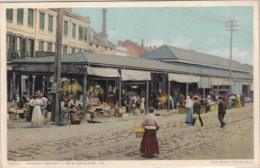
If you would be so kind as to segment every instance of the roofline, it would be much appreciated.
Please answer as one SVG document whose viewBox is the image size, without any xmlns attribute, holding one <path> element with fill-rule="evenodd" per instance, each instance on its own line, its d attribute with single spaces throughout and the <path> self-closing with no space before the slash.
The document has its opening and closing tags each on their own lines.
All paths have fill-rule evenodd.
<svg viewBox="0 0 260 168">
<path fill-rule="evenodd" d="M 225 69 L 229 70 L 231 68 L 225 67 L 223 67 L 215 65 L 202 63 L 191 62 L 193 63 L 188 62 L 188 60 L 181 59 L 177 59 L 173 60 L 174 59 L 168 59 L 162 58 L 161 61 L 177 62 L 186 63 L 196 65 L 202 65 L 208 67 L 218 68 L 221 69 Z M 250 73 L 252 71 L 239 69 L 233 68 L 231 69 L 237 71 L 242 72 L 246 72 Z"/>
</svg>

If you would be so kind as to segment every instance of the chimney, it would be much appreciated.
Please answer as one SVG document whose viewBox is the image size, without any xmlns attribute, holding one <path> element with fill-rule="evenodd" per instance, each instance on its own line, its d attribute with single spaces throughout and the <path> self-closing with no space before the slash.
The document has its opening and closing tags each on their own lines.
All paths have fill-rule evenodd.
<svg viewBox="0 0 260 168">
<path fill-rule="evenodd" d="M 144 40 L 142 38 L 141 45 L 142 50 L 144 47 Z"/>
<path fill-rule="evenodd" d="M 103 8 L 102 12 L 103 10 L 103 17 L 102 30 L 103 35 L 106 35 L 106 15 L 107 9 L 105 8 Z"/>
</svg>

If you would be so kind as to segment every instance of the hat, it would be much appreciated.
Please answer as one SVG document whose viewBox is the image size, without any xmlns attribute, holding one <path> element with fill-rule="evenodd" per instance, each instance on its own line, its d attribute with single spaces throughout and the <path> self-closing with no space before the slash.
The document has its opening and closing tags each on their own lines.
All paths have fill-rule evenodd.
<svg viewBox="0 0 260 168">
<path fill-rule="evenodd" d="M 154 110 L 154 108 L 153 107 L 149 107 L 149 109 L 148 109 L 151 114 Z"/>
</svg>

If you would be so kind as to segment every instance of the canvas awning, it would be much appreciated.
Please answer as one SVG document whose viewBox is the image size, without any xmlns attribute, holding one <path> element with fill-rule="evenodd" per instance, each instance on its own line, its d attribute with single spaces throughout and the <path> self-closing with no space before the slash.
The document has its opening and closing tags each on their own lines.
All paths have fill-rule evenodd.
<svg viewBox="0 0 260 168">
<path fill-rule="evenodd" d="M 199 79 L 201 80 L 198 82 L 198 88 L 211 88 L 211 79 L 212 78 L 203 76 Z"/>
<path fill-rule="evenodd" d="M 151 73 L 148 71 L 131 70 L 122 69 L 121 71 L 122 81 L 146 81 L 151 80 Z"/>
<path fill-rule="evenodd" d="M 181 83 L 196 83 L 200 81 L 200 76 L 192 75 L 181 74 L 177 74 L 169 73 L 168 76 L 168 80 L 171 81 L 175 81 Z"/>
<path fill-rule="evenodd" d="M 232 85 L 233 84 L 231 80 L 230 82 L 230 79 L 226 78 L 221 78 L 213 77 L 212 76 L 211 81 L 212 86 L 217 86 Z"/>
<path fill-rule="evenodd" d="M 121 76 L 118 71 L 118 69 L 108 68 L 91 67 L 90 67 L 87 67 L 87 73 L 88 75 L 92 75 L 102 77 L 121 77 Z"/>
</svg>

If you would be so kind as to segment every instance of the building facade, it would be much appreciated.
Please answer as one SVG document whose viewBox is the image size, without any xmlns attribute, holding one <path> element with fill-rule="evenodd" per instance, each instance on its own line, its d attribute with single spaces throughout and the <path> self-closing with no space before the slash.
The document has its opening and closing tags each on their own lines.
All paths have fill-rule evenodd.
<svg viewBox="0 0 260 168">
<path fill-rule="evenodd" d="M 127 55 L 131 57 L 140 57 L 146 54 L 148 52 L 144 49 L 143 45 L 139 46 L 139 45 L 129 40 L 127 40 L 123 42 L 121 41 L 118 42 L 118 46 L 120 46 L 126 48 L 128 53 Z"/>
<path fill-rule="evenodd" d="M 16 9 L 7 9 L 6 14 L 7 18 L 6 23 L 7 21 L 7 60 L 17 59 L 21 58 L 30 57 L 35 57 L 37 52 L 55 52 L 56 35 L 57 11 L 56 9 L 43 9 L 21 8 Z M 77 15 L 73 13 L 68 10 L 63 10 L 63 23 L 62 50 L 62 54 L 67 54 L 71 53 L 80 52 L 84 50 L 86 51 L 89 45 L 89 26 L 90 22 L 89 18 L 84 17 Z"/>
</svg>

